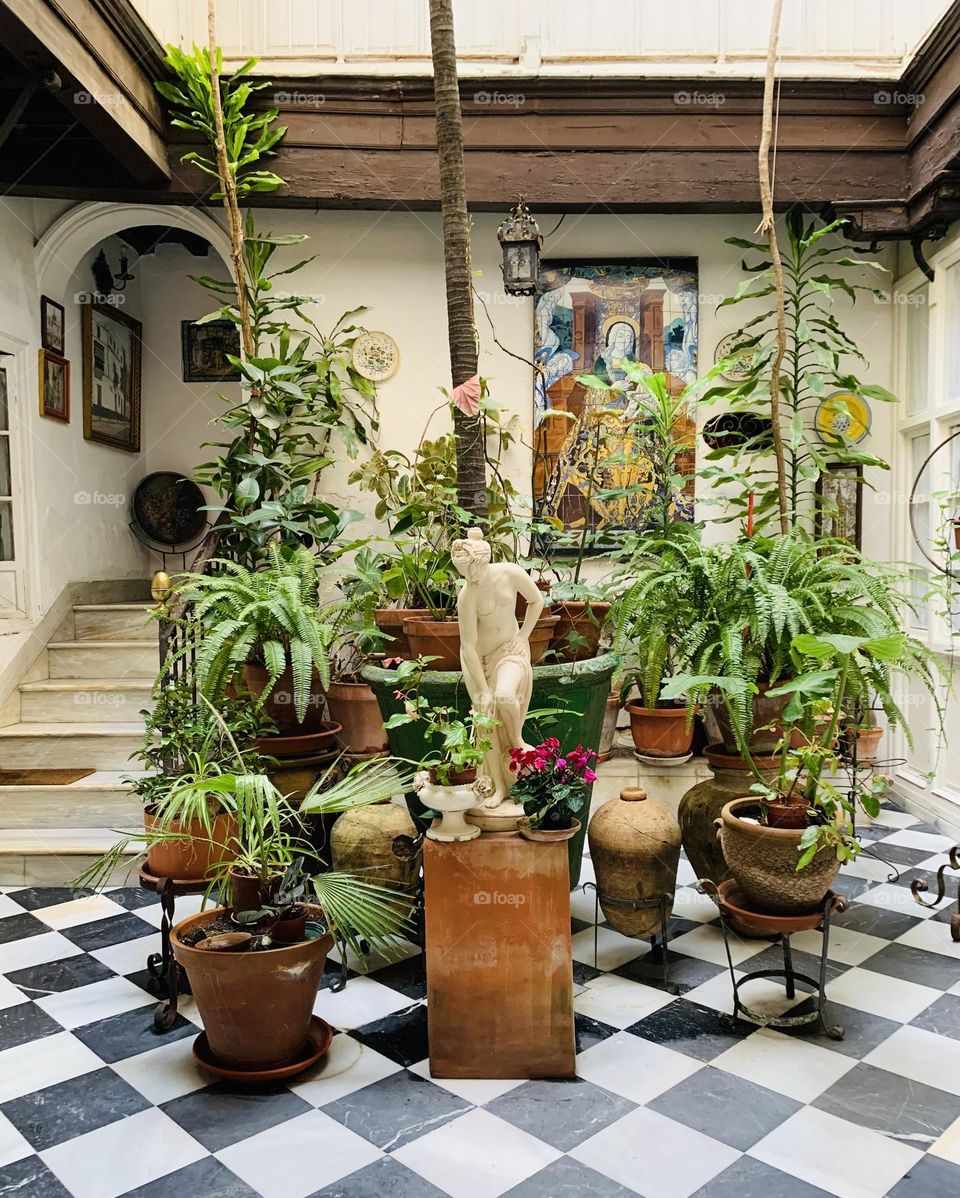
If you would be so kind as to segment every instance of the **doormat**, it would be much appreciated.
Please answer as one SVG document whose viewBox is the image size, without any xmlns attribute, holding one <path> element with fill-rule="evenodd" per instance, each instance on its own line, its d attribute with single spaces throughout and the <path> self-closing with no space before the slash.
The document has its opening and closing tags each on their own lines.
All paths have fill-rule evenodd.
<svg viewBox="0 0 960 1198">
<path fill-rule="evenodd" d="M 94 773 L 94 768 L 85 769 L 44 769 L 0 770 L 0 786 L 41 786 L 68 785 Z"/>
</svg>

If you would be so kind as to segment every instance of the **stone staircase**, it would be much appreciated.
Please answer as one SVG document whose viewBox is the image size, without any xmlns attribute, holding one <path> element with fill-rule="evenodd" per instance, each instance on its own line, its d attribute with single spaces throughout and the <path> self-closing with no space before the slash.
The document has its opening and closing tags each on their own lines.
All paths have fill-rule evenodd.
<svg viewBox="0 0 960 1198">
<path fill-rule="evenodd" d="M 142 745 L 143 721 L 140 712 L 151 705 L 151 692 L 158 665 L 157 623 L 147 617 L 147 603 L 77 604 L 19 687 L 19 721 L 0 727 L 0 770 L 90 768 L 95 772 L 69 785 L 0 786 L 0 885 L 50 885 L 67 883 L 118 839 L 112 829 L 140 826 L 142 816 L 140 802 L 121 779 L 138 773 L 132 755 Z"/>
</svg>

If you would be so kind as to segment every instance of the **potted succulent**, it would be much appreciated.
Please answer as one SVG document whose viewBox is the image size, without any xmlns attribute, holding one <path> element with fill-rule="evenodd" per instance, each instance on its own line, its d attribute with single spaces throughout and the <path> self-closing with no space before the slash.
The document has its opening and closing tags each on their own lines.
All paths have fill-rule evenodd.
<svg viewBox="0 0 960 1198">
<path fill-rule="evenodd" d="M 552 737 L 529 749 L 512 749 L 510 769 L 516 776 L 509 796 L 522 805 L 525 813 L 518 823 L 518 831 L 525 839 L 548 842 L 569 840 L 581 830 L 581 820 L 589 800 L 589 788 L 597 778 L 593 766 L 596 760 L 596 752 L 579 744 L 565 752 L 561 751 L 559 739 Z"/>
</svg>

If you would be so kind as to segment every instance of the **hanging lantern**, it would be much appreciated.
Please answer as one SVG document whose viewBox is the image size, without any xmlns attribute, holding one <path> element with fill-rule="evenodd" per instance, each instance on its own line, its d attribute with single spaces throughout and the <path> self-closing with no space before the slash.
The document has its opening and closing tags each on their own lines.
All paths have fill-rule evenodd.
<svg viewBox="0 0 960 1198">
<path fill-rule="evenodd" d="M 497 234 L 503 253 L 502 271 L 505 292 L 512 295 L 532 295 L 537 289 L 540 255 L 543 239 L 536 221 L 520 195 L 516 206 L 500 225 Z"/>
</svg>

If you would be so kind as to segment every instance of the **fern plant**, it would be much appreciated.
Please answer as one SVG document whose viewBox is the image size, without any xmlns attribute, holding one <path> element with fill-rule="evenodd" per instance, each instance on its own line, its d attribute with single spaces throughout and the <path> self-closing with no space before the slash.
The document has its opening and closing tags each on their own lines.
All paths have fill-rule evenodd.
<svg viewBox="0 0 960 1198">
<path fill-rule="evenodd" d="M 829 462 L 890 469 L 885 461 L 854 443 L 843 431 L 832 432 L 829 444 L 820 443 L 809 427 L 818 404 L 833 392 L 851 392 L 880 402 L 895 402 L 895 397 L 882 386 L 860 382 L 850 363 L 867 361 L 830 306 L 838 293 L 855 302 L 860 293 L 885 298 L 876 288 L 857 281 L 862 269 L 884 270 L 879 263 L 855 257 L 833 236 L 845 222 L 806 223 L 801 208 L 792 208 L 785 218 L 786 245 L 782 248 L 786 283 L 787 348 L 780 378 L 780 412 L 788 528 L 812 528 L 817 504 L 822 502 L 815 485 Z M 741 519 L 751 512 L 756 529 L 763 531 L 778 519 L 777 462 L 771 451 L 769 429 L 708 453 L 700 476 L 731 491 L 728 499 L 712 501 L 729 504 L 730 512 L 719 520 Z M 776 308 L 770 307 L 737 330 L 733 352 L 749 365 L 744 380 L 717 387 L 702 397 L 703 403 L 720 399 L 735 412 L 759 408 L 765 415 L 770 413 L 770 367 L 776 351 Z M 767 243 L 732 236 L 726 242 L 760 257 L 759 261 L 741 263 L 748 276 L 720 308 L 765 298 L 775 293 L 774 277 Z"/>
<path fill-rule="evenodd" d="M 228 685 L 235 681 L 245 663 L 263 664 L 269 679 L 257 702 L 261 705 L 289 666 L 292 678 L 294 707 L 299 722 L 305 721 L 314 670 L 325 688 L 330 683 L 329 651 L 344 613 L 343 601 L 320 602 L 327 573 L 319 570 L 314 555 L 304 548 L 286 556 L 275 542 L 268 547 L 269 567 L 254 571 L 227 559 L 213 559 L 214 573 L 185 575 L 177 591 L 189 605 L 202 630 L 195 666 L 197 683 L 203 695 L 213 702 L 221 700 Z"/>
</svg>

